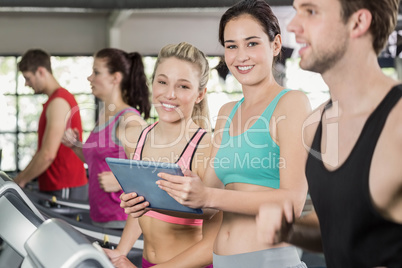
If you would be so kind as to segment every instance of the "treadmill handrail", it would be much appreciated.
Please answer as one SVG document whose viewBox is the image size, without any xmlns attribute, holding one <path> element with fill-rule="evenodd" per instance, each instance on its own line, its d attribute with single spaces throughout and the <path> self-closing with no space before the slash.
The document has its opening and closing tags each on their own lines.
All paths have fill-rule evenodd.
<svg viewBox="0 0 402 268">
<path fill-rule="evenodd" d="M 11 189 L 15 190 L 18 194 L 23 200 L 26 204 L 41 220 L 45 221 L 45 219 L 43 216 L 32 202 L 26 195 L 23 191 L 7 174 L 2 171 L 0 171 L 0 178 L 1 176 L 0 183 L 0 197 L 6 191 L 10 190 Z"/>
</svg>

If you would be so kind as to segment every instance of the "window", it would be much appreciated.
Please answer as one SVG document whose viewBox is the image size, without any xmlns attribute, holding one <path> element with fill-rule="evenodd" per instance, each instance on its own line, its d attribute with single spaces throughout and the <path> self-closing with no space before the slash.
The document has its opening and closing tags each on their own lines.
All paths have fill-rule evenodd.
<svg viewBox="0 0 402 268">
<path fill-rule="evenodd" d="M 0 57 L 0 149 L 2 149 L 2 160 L 0 169 L 9 172 L 14 173 L 24 169 L 35 154 L 37 147 L 37 133 L 38 122 L 42 109 L 42 105 L 48 98 L 44 95 L 34 95 L 32 89 L 25 87 L 25 80 L 22 75 L 17 69 L 17 64 L 21 58 L 17 56 Z M 55 77 L 61 85 L 74 94 L 80 108 L 84 134 L 83 141 L 87 139 L 95 124 L 97 109 L 97 103 L 91 92 L 87 78 L 92 72 L 93 57 L 76 56 L 66 57 L 52 56 L 52 69 Z M 208 101 L 210 109 L 211 125 L 214 126 L 219 109 L 226 102 L 240 99 L 242 95 L 241 86 L 230 74 L 223 78 L 214 67 L 218 65 L 221 57 L 208 57 L 209 63 L 212 69 L 208 87 Z M 148 56 L 143 58 L 146 74 L 150 81 L 157 57 Z M 149 124 L 157 119 L 156 111 L 152 109 Z"/>
<path fill-rule="evenodd" d="M 37 145 L 37 129 L 39 117 L 42 110 L 42 104 L 47 100 L 47 96 L 43 95 L 34 95 L 32 90 L 25 86 L 25 80 L 22 75 L 17 69 L 17 64 L 20 58 L 15 56 L 8 57 L 0 57 L 0 148 L 2 152 L 1 170 L 8 172 L 13 172 L 24 169 L 29 162 L 36 151 Z M 88 84 L 86 77 L 92 72 L 92 57 L 52 57 L 52 67 L 54 75 L 61 85 L 74 94 L 79 105 L 81 114 L 84 132 L 84 139 L 88 138 L 89 132 L 94 128 L 96 110 L 95 99 Z"/>
<path fill-rule="evenodd" d="M 42 110 L 42 104 L 47 100 L 47 96 L 41 95 L 34 95 L 32 90 L 25 86 L 25 81 L 23 77 L 17 70 L 17 64 L 20 59 L 17 55 L 0 57 L 0 148 L 2 152 L 1 170 L 8 172 L 16 172 L 24 169 L 31 159 L 37 149 L 37 129 L 39 117 Z M 92 94 L 87 77 L 92 73 L 93 56 L 76 56 L 66 57 L 52 56 L 52 67 L 54 75 L 61 85 L 74 94 L 79 105 L 84 131 L 84 141 L 88 138 L 90 131 L 94 128 L 97 111 L 97 102 Z M 230 101 L 237 101 L 243 96 L 241 86 L 222 64 L 220 57 L 207 57 L 211 68 L 210 78 L 207 86 L 208 90 L 208 101 L 210 112 L 211 126 L 214 127 L 220 107 Z M 304 91 L 309 98 L 313 109 L 329 98 L 328 88 L 319 74 L 304 71 L 299 68 L 299 59 L 290 58 L 286 62 L 286 67 L 281 75 L 286 79 L 282 82 L 289 88 Z M 147 56 L 143 58 L 146 74 L 151 85 L 150 81 L 157 57 Z M 154 122 L 158 116 L 153 108 L 148 123 Z M 396 70 L 392 68 L 383 71 L 394 76 Z"/>
</svg>

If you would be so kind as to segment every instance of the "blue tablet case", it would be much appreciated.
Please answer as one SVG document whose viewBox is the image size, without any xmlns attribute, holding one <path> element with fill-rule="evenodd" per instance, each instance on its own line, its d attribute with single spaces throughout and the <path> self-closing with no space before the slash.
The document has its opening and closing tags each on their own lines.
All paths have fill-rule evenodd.
<svg viewBox="0 0 402 268">
<path fill-rule="evenodd" d="M 175 211 L 190 213 L 201 214 L 203 213 L 201 209 L 193 209 L 185 206 L 179 203 L 164 191 L 158 187 L 155 181 L 162 179 L 156 175 L 161 172 L 162 172 L 174 175 L 179 175 L 183 176 L 181 169 L 177 164 L 159 162 L 143 161 L 124 159 L 112 158 L 106 157 L 106 161 L 125 193 L 136 192 L 139 196 L 143 196 L 149 203 L 149 207 L 151 208 Z"/>
</svg>

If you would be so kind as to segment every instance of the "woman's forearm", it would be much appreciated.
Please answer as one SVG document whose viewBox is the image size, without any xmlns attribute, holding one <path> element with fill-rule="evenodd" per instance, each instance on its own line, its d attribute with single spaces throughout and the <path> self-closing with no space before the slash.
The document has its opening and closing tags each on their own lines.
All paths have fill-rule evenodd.
<svg viewBox="0 0 402 268">
<path fill-rule="evenodd" d="M 123 255 L 127 255 L 141 234 L 142 232 L 141 228 L 138 221 L 138 218 L 132 218 L 130 215 L 127 219 L 120 241 L 116 249 L 117 250 Z"/>
<path fill-rule="evenodd" d="M 294 191 L 286 189 L 276 189 L 261 191 L 244 191 L 210 188 L 209 191 L 207 201 L 205 207 L 224 211 L 249 215 L 257 215 L 261 204 L 268 203 L 281 205 L 286 200 L 292 200 L 296 216 L 302 210 L 305 200 L 305 195 L 299 191 Z"/>
<path fill-rule="evenodd" d="M 75 146 L 71 148 L 73 151 L 79 158 L 83 163 L 87 163 L 86 162 L 82 149 L 83 148 L 79 146 Z"/>
</svg>

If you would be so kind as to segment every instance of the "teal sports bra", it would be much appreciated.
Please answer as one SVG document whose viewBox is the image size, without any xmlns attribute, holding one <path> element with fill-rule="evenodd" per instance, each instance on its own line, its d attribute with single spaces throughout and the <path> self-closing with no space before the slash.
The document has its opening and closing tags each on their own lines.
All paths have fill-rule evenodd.
<svg viewBox="0 0 402 268">
<path fill-rule="evenodd" d="M 280 161 L 280 148 L 272 139 L 269 130 L 269 122 L 280 98 L 291 89 L 283 89 L 272 101 L 253 125 L 242 134 L 235 136 L 230 136 L 229 130 L 233 117 L 237 110 L 244 100 L 244 97 L 234 106 L 227 120 L 222 133 L 222 141 L 213 162 L 215 173 L 225 186 L 230 183 L 244 183 L 269 187 L 278 189 L 280 185 L 279 168 L 282 163 Z"/>
</svg>

